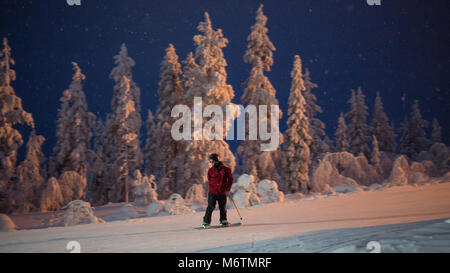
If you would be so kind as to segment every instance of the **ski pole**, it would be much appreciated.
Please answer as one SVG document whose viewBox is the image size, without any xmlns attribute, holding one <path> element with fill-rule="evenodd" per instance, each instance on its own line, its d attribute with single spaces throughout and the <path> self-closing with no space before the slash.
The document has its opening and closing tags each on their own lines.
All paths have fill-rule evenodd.
<svg viewBox="0 0 450 273">
<path fill-rule="evenodd" d="M 229 196 L 236 209 L 238 214 L 240 218 L 241 221 L 243 219 L 242 216 L 241 216 L 237 206 L 235 202 L 230 193 L 228 193 Z"/>
</svg>

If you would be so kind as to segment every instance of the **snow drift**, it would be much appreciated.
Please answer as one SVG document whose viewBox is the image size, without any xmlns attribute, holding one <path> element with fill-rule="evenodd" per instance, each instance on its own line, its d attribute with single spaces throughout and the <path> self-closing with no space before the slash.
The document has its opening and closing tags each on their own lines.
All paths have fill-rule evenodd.
<svg viewBox="0 0 450 273">
<path fill-rule="evenodd" d="M 69 226 L 76 225 L 82 223 L 105 223 L 102 219 L 95 216 L 93 211 L 89 202 L 85 202 L 81 200 L 74 200 L 61 209 L 66 210 L 64 217 L 64 226 Z"/>
<path fill-rule="evenodd" d="M 147 206 L 146 212 L 147 216 L 155 216 L 176 215 L 182 215 L 195 213 L 196 211 L 185 204 L 185 200 L 178 194 L 172 194 L 169 199 L 164 201 L 160 200 L 153 202 Z"/>
<path fill-rule="evenodd" d="M 18 228 L 17 227 L 13 221 L 12 221 L 10 217 L 5 214 L 0 214 L 0 232 L 5 232 L 14 231 Z"/>
<path fill-rule="evenodd" d="M 277 182 L 272 180 L 265 179 L 258 182 L 255 176 L 246 174 L 242 174 L 238 179 L 237 183 L 234 183 L 231 189 L 231 193 L 233 194 L 233 198 L 239 208 L 246 208 L 252 206 L 276 202 L 280 202 L 284 201 L 284 192 L 279 191 Z"/>
</svg>

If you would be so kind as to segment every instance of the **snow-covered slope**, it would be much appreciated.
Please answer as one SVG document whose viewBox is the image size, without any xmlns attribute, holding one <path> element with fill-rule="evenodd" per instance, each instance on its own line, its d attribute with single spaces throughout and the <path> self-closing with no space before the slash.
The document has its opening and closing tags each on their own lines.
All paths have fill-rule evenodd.
<svg viewBox="0 0 450 273">
<path fill-rule="evenodd" d="M 450 253 L 450 219 L 435 220 L 389 225 L 375 226 L 356 228 L 339 229 L 313 232 L 307 234 L 270 240 L 246 242 L 246 243 L 203 250 L 198 252 L 213 253 L 331 253 L 396 253 L 400 252 L 407 253 Z"/>
<path fill-rule="evenodd" d="M 429 220 L 450 218 L 450 183 L 434 183 L 421 186 L 404 186 L 342 194 L 295 199 L 287 197 L 285 202 L 253 207 L 240 210 L 244 219 L 242 226 L 223 229 L 201 230 L 192 229 L 202 223 L 203 212 L 187 215 L 179 215 L 159 217 L 145 217 L 123 221 L 114 221 L 102 224 L 89 224 L 66 227 L 54 227 L 30 230 L 21 230 L 14 232 L 0 232 L 0 252 L 67 252 L 66 247 L 70 241 L 80 242 L 81 252 L 192 252 L 205 250 L 216 251 L 218 247 L 224 247 L 218 251 L 255 251 L 259 252 L 298 251 L 361 251 L 368 239 L 381 241 L 388 240 L 387 245 L 402 245 L 404 233 L 394 237 L 396 228 L 383 227 L 363 229 L 359 232 L 354 232 L 348 228 L 366 227 L 425 221 Z M 442 225 L 425 228 L 427 238 L 438 238 L 439 250 L 447 249 L 450 244 L 448 233 L 450 225 L 440 219 Z M 425 236 L 420 229 L 423 224 L 417 223 L 408 234 L 417 241 L 416 246 L 421 244 L 421 236 Z M 283 238 L 308 234 L 302 239 L 307 245 L 302 247 L 290 246 L 293 238 Z M 230 209 L 228 213 L 230 222 L 235 222 L 239 219 L 235 210 Z M 392 250 L 412 252 L 425 250 L 420 248 L 409 248 L 405 247 Z M 218 210 L 213 213 L 213 223 L 218 221 Z M 260 246 L 273 243 L 277 246 L 266 248 Z M 325 230 L 333 230 L 322 233 L 311 233 Z M 13 219 L 19 227 L 21 222 Z M 252 243 L 255 249 L 248 250 Z M 247 244 L 247 248 L 241 248 L 242 244 Z M 412 229 L 405 225 L 404 230 Z M 281 239 L 272 242 L 266 240 Z M 411 242 L 405 239 L 405 245 Z"/>
</svg>

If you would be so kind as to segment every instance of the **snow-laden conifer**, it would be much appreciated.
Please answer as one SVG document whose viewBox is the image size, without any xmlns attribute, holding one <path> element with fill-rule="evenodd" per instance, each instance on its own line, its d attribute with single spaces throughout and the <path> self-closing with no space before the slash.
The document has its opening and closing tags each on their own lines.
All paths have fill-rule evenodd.
<svg viewBox="0 0 450 273">
<path fill-rule="evenodd" d="M 267 18 L 262 12 L 263 4 L 257 10 L 256 20 L 255 24 L 251 27 L 251 32 L 248 38 L 248 48 L 244 56 L 244 62 L 251 64 L 252 66 L 249 77 L 244 84 L 244 92 L 241 98 L 242 103 L 246 106 L 250 105 L 255 106 L 259 121 L 267 123 L 267 129 L 277 125 L 271 123 L 271 115 L 278 115 L 281 120 L 282 114 L 281 110 L 277 113 L 272 113 L 270 109 L 271 105 L 279 105 L 276 95 L 276 91 L 267 76 L 264 75 L 264 71 L 270 71 L 270 68 L 273 63 L 273 53 L 276 49 L 270 40 L 267 34 L 268 30 L 266 26 Z M 265 179 L 275 180 L 280 184 L 281 180 L 280 172 L 283 164 L 284 157 L 279 148 L 273 151 L 262 151 L 261 144 L 265 142 L 260 139 L 254 140 L 249 140 L 249 126 L 246 126 L 245 133 L 246 139 L 242 141 L 237 150 L 243 164 L 242 168 L 245 173 L 257 176 L 260 180 Z M 260 104 L 268 107 L 267 116 L 263 116 L 259 109 Z M 245 113 L 246 121 L 248 125 L 248 114 Z M 284 142 L 280 133 L 280 143 Z M 254 130 L 259 131 L 258 124 Z"/>
<path fill-rule="evenodd" d="M 208 13 L 205 13 L 205 21 L 201 22 L 198 27 L 200 34 L 194 36 L 194 41 L 196 45 L 195 56 L 195 62 L 199 67 L 194 66 L 187 77 L 192 81 L 185 91 L 184 100 L 186 104 L 190 107 L 194 105 L 194 97 L 201 97 L 203 109 L 209 105 L 217 105 L 221 107 L 223 113 L 226 113 L 226 105 L 231 105 L 231 100 L 234 96 L 234 92 L 232 86 L 227 84 L 226 61 L 224 57 L 222 49 L 228 44 L 228 40 L 224 37 L 221 29 L 214 30 Z M 217 139 L 209 140 L 204 137 L 209 135 L 202 130 L 203 126 L 212 118 L 201 118 L 201 120 L 196 120 L 194 114 L 192 117 L 193 125 L 198 124 L 202 124 L 201 128 L 194 130 L 193 133 L 194 139 L 186 142 L 186 155 L 184 169 L 184 181 L 183 190 L 178 192 L 183 194 L 195 183 L 204 185 L 206 182 L 206 173 L 209 166 L 208 159 L 208 155 L 212 153 L 217 153 L 221 161 L 233 170 L 235 166 L 235 158 L 228 145 L 223 139 Z M 222 124 L 223 137 L 230 126 L 230 121 L 224 119 L 224 124 Z M 193 64 L 192 59 L 189 63 Z M 213 127 L 216 130 L 220 129 Z"/>
<path fill-rule="evenodd" d="M 71 84 L 69 85 L 69 89 L 65 90 L 60 100 L 61 106 L 58 112 L 57 127 L 57 141 L 54 147 L 54 153 L 50 163 L 50 176 L 58 177 L 65 171 L 75 171 L 81 176 L 86 178 L 87 173 L 88 155 L 90 152 L 90 141 L 92 134 L 92 130 L 95 120 L 95 114 L 88 112 L 88 108 L 82 84 L 85 77 L 77 63 L 72 62 L 74 71 Z"/>
<path fill-rule="evenodd" d="M 335 140 L 336 152 L 347 152 L 349 148 L 348 131 L 348 129 L 345 120 L 344 115 L 341 111 L 338 121 L 338 125 L 335 134 Z"/>
<path fill-rule="evenodd" d="M 298 192 L 307 193 L 310 188 L 310 183 L 308 174 L 309 170 L 310 158 L 310 152 L 309 147 L 311 140 L 309 133 L 309 121 L 306 115 L 306 111 L 305 107 L 306 103 L 302 93 L 305 89 L 303 80 L 301 60 L 297 54 L 295 57 L 293 69 L 291 73 L 292 82 L 289 99 L 288 117 L 287 124 L 288 128 L 285 134 L 285 150 L 288 160 L 286 174 L 287 188 L 289 192 Z"/>
<path fill-rule="evenodd" d="M 370 151 L 367 144 L 370 138 L 369 133 L 370 128 L 367 124 L 367 107 L 365 103 L 365 97 L 360 87 L 356 92 L 352 89 L 352 95 L 349 101 L 350 107 L 350 111 L 346 115 L 349 122 L 348 125 L 350 146 L 348 150 L 356 156 L 362 153 L 369 159 Z"/>
<path fill-rule="evenodd" d="M 382 100 L 379 92 L 377 92 L 374 109 L 374 115 L 373 120 L 371 125 L 373 134 L 378 140 L 380 152 L 381 151 L 392 153 L 395 151 L 395 136 L 394 131 L 384 110 Z"/>
<path fill-rule="evenodd" d="M 45 157 L 41 149 L 42 144 L 46 140 L 42 135 L 36 135 L 35 129 L 30 134 L 26 147 L 26 155 L 24 161 L 21 162 L 16 169 L 17 183 L 13 196 L 14 200 L 12 200 L 15 204 L 15 211 L 24 212 L 36 211 L 40 207 L 41 195 L 45 175 L 41 165 L 45 162 Z"/>
<path fill-rule="evenodd" d="M 12 81 L 16 80 L 16 72 L 10 67 L 15 64 L 11 56 L 11 49 L 6 38 L 3 38 L 3 47 L 0 53 L 0 198 L 8 196 L 12 188 L 11 178 L 13 177 L 17 159 L 18 148 L 23 144 L 22 134 L 14 127 L 17 125 L 27 125 L 34 128 L 34 121 L 32 115 L 24 110 L 22 106 L 22 100 L 16 95 L 14 90 L 11 85 Z M 0 211 L 4 210 L 7 205 L 0 202 Z"/>
</svg>

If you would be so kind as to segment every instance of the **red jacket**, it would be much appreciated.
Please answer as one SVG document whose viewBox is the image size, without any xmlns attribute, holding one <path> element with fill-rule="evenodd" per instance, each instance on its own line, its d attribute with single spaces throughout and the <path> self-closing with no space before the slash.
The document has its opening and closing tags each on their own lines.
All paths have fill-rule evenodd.
<svg viewBox="0 0 450 273">
<path fill-rule="evenodd" d="M 211 167 L 208 171 L 207 178 L 208 176 L 209 188 L 209 192 L 218 195 L 224 195 L 230 190 L 233 183 L 233 176 L 230 168 L 229 168 L 225 166 L 220 162 L 218 168 Z"/>
</svg>

